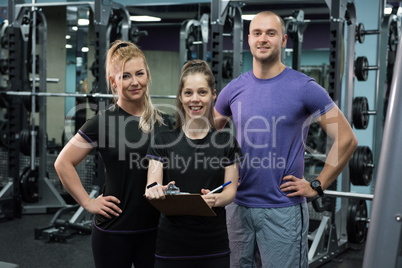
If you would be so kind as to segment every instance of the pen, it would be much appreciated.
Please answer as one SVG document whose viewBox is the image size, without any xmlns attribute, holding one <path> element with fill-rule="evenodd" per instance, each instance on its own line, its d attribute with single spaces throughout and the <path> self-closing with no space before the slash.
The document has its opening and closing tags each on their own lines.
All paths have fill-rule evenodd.
<svg viewBox="0 0 402 268">
<path fill-rule="evenodd" d="M 210 194 L 215 193 L 215 192 L 220 190 L 224 188 L 226 186 L 232 182 L 230 181 L 227 182 L 211 191 L 207 194 Z"/>
</svg>

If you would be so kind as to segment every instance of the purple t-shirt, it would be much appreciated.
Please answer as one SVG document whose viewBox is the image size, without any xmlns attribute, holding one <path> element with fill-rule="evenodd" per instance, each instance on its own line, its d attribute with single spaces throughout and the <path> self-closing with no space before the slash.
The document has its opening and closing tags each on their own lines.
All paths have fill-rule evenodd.
<svg viewBox="0 0 402 268">
<path fill-rule="evenodd" d="M 297 197 L 289 198 L 280 188 L 283 176 L 292 175 L 302 179 L 304 171 L 304 161 L 305 143 L 311 118 L 321 116 L 333 108 L 335 104 L 324 88 L 319 85 L 312 78 L 287 67 L 282 73 L 272 79 L 259 79 L 253 74 L 252 70 L 231 81 L 219 94 L 215 107 L 220 114 L 226 116 L 231 116 L 235 125 L 237 138 L 243 152 L 244 160 L 240 165 L 240 182 L 235 200 L 237 204 L 249 207 L 265 208 L 284 207 L 294 205 L 305 201 L 305 197 Z"/>
</svg>

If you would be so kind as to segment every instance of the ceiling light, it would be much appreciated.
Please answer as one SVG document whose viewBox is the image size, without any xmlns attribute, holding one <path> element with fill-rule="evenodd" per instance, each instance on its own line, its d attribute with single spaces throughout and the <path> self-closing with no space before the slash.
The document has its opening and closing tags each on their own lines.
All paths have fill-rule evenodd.
<svg viewBox="0 0 402 268">
<path fill-rule="evenodd" d="M 78 29 L 78 27 L 76 26 L 72 26 L 72 30 L 75 31 L 79 30 Z"/>
<path fill-rule="evenodd" d="M 87 47 L 82 47 L 81 50 L 83 52 L 88 52 L 89 50 L 89 48 Z"/>
<path fill-rule="evenodd" d="M 245 20 L 251 21 L 256 15 L 257 14 L 250 14 L 248 15 L 242 15 L 242 19 Z"/>
<path fill-rule="evenodd" d="M 161 18 L 150 16 L 130 16 L 130 20 L 132 21 L 149 22 L 161 21 Z"/>
<path fill-rule="evenodd" d="M 391 14 L 393 10 L 393 8 L 391 7 L 385 7 L 384 10 L 384 14 L 387 15 Z"/>
<path fill-rule="evenodd" d="M 71 35 L 67 35 L 66 34 L 65 39 L 71 39 Z"/>
<path fill-rule="evenodd" d="M 65 48 L 70 49 L 74 47 L 70 44 L 66 44 L 65 47 Z"/>
<path fill-rule="evenodd" d="M 87 19 L 78 19 L 78 25 L 82 26 L 86 26 L 89 25 L 89 20 Z"/>
</svg>

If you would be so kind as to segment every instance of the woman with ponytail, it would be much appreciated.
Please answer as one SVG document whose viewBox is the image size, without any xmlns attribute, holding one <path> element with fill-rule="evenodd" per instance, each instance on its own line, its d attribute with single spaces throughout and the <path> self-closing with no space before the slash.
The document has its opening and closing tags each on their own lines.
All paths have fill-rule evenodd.
<svg viewBox="0 0 402 268">
<path fill-rule="evenodd" d="M 78 132 L 65 146 L 56 160 L 55 167 L 63 186 L 80 205 L 89 212 L 95 215 L 92 231 L 92 250 L 96 267 L 139 267 L 150 268 L 154 266 L 154 259 L 156 232 L 159 218 L 159 212 L 151 206 L 143 196 L 147 180 L 148 161 L 145 157 L 148 146 L 152 136 L 160 131 L 169 129 L 171 125 L 167 117 L 155 109 L 152 104 L 149 91 L 150 73 L 144 54 L 137 46 L 132 43 L 118 40 L 113 43 L 108 51 L 106 62 L 106 78 L 108 87 L 115 96 L 115 103 L 91 118 L 80 128 Z M 105 182 L 101 194 L 95 199 L 90 198 L 83 186 L 75 168 L 94 148 L 99 153 L 105 165 Z"/>
</svg>

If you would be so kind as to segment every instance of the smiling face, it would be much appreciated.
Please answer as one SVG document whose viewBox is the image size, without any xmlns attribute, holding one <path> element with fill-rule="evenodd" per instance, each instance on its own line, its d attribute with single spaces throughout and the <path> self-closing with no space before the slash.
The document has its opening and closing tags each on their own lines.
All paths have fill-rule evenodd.
<svg viewBox="0 0 402 268">
<path fill-rule="evenodd" d="M 195 119 L 203 117 L 206 118 L 212 107 L 212 104 L 216 97 L 216 91 L 211 89 L 208 84 L 206 77 L 200 73 L 193 73 L 195 74 L 190 74 L 185 78 L 179 99 L 184 109 L 186 120 L 187 121 L 190 119 Z"/>
<path fill-rule="evenodd" d="M 268 12 L 262 12 L 255 17 L 250 23 L 248 40 L 251 52 L 255 60 L 264 63 L 268 63 L 279 62 L 280 58 L 281 48 L 285 48 L 287 37 L 283 30 L 284 27 L 280 19 L 275 14 Z"/>
<path fill-rule="evenodd" d="M 117 71 L 115 75 L 110 77 L 111 83 L 117 92 L 119 99 L 116 103 L 120 106 L 123 107 L 128 104 L 133 103 L 142 103 L 144 96 L 146 92 L 149 78 L 146 67 L 142 58 L 138 57 L 129 60 L 124 64 L 123 72 Z"/>
</svg>

